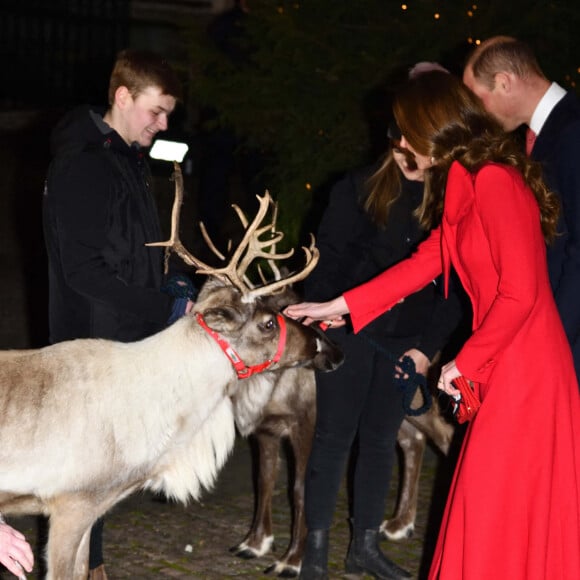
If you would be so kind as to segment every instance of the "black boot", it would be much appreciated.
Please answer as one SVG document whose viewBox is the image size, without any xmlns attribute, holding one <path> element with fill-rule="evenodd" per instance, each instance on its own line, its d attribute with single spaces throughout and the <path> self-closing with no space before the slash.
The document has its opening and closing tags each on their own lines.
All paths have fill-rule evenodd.
<svg viewBox="0 0 580 580">
<path fill-rule="evenodd" d="M 299 576 L 299 580 L 329 580 L 327 567 L 328 555 L 329 533 L 327 529 L 318 529 L 316 530 L 309 530 L 307 534 L 306 543 Z"/>
<path fill-rule="evenodd" d="M 385 556 L 380 549 L 379 544 L 379 533 L 378 529 L 361 529 L 353 528 L 353 535 L 345 563 L 345 569 L 348 574 L 359 574 L 366 573 L 380 580 L 389 580 L 406 578 L 410 578 L 411 574 L 397 565 Z"/>
</svg>

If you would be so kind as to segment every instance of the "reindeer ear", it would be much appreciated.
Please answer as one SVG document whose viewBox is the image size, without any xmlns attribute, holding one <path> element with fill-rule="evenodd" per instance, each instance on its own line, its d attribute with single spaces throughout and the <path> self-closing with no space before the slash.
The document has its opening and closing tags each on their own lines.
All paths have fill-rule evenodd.
<svg viewBox="0 0 580 580">
<path fill-rule="evenodd" d="M 203 285 L 203 289 L 204 288 L 211 290 L 232 285 L 228 283 L 222 279 L 216 276 L 209 275 L 206 281 Z"/>
<path fill-rule="evenodd" d="M 203 314 L 206 324 L 212 329 L 218 332 L 227 333 L 237 330 L 243 325 L 244 320 L 240 312 L 234 308 L 226 306 L 207 309 Z"/>
<path fill-rule="evenodd" d="M 227 284 L 216 276 L 209 276 L 202 286 L 198 296 L 197 301 L 200 302 L 204 301 L 206 297 L 210 296 L 216 289 L 227 286 Z"/>
<path fill-rule="evenodd" d="M 282 289 L 282 291 L 265 297 L 264 301 L 268 307 L 277 312 L 283 310 L 287 306 L 299 302 L 299 298 L 297 293 L 291 286 L 287 286 Z"/>
</svg>

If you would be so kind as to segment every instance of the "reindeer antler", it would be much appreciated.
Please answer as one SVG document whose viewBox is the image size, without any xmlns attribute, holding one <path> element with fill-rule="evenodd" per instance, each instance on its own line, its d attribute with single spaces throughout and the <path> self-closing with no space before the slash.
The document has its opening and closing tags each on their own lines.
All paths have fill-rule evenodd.
<svg viewBox="0 0 580 580">
<path fill-rule="evenodd" d="M 259 202 L 259 209 L 251 224 L 238 206 L 233 206 L 245 230 L 244 236 L 234 251 L 228 263 L 224 267 L 214 268 L 204 263 L 188 251 L 183 245 L 179 237 L 180 212 L 183 199 L 183 179 L 179 164 L 174 162 L 175 197 L 172 211 L 170 239 L 164 242 L 149 243 L 148 246 L 160 246 L 166 248 L 166 268 L 169 254 L 173 251 L 183 259 L 185 263 L 194 267 L 198 274 L 213 275 L 234 285 L 246 298 L 250 299 L 267 294 L 271 294 L 286 286 L 304 279 L 315 267 L 319 258 L 319 252 L 315 245 L 315 237 L 311 235 L 310 247 L 302 247 L 306 257 L 305 267 L 297 272 L 284 278 L 280 278 L 278 273 L 276 280 L 254 288 L 246 277 L 247 270 L 254 260 L 262 258 L 267 260 L 275 274 L 277 270 L 274 260 L 283 260 L 293 255 L 294 249 L 284 253 L 277 253 L 275 249 L 277 243 L 283 239 L 284 234 L 276 230 L 277 207 L 267 190 L 263 197 L 256 196 Z M 203 224 L 200 223 L 202 234 L 210 249 L 221 259 L 225 259 L 211 240 Z M 271 224 L 262 225 L 270 207 L 274 208 Z M 265 239 L 261 239 L 267 232 L 269 236 Z"/>
<path fill-rule="evenodd" d="M 168 259 L 172 251 L 176 253 L 187 264 L 194 267 L 196 271 L 201 273 L 212 268 L 200 260 L 188 251 L 182 243 L 179 236 L 181 206 L 183 202 L 183 177 L 179 163 L 174 160 L 174 172 L 172 178 L 175 182 L 175 194 L 171 217 L 171 232 L 169 240 L 162 242 L 157 242 L 147 243 L 146 246 L 166 248 L 165 259 L 165 271 L 167 274 L 168 264 Z"/>
</svg>

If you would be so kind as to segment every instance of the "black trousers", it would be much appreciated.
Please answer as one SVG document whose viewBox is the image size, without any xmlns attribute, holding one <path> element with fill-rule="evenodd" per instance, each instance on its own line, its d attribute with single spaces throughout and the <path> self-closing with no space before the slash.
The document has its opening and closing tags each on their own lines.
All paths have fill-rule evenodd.
<svg viewBox="0 0 580 580">
<path fill-rule="evenodd" d="M 356 438 L 357 445 L 353 476 L 352 517 L 357 528 L 368 529 L 377 528 L 384 518 L 385 506 L 393 466 L 397 433 L 404 417 L 401 389 L 393 384 L 395 364 L 362 335 L 353 335 L 342 328 L 331 332 L 330 337 L 342 346 L 346 356 L 344 364 L 336 371 L 329 373 L 317 373 L 317 417 L 314 441 L 307 470 L 305 486 L 305 502 L 306 522 L 308 529 L 327 529 L 331 526 L 338 492 L 344 476 L 352 445 Z M 392 345 L 397 358 L 411 346 L 399 341 Z"/>
</svg>

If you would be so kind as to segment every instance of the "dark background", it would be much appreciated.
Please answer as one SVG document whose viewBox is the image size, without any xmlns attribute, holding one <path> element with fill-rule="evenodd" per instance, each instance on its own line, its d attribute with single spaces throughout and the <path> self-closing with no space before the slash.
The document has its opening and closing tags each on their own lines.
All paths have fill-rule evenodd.
<svg viewBox="0 0 580 580">
<path fill-rule="evenodd" d="M 182 238 L 196 249 L 200 167 L 205 166 L 199 151 L 212 128 L 202 125 L 203 111 L 212 110 L 210 121 L 265 153 L 266 184 L 280 204 L 280 223 L 293 244 L 305 242 L 300 229 L 316 231 L 316 210 L 323 208 L 328 189 L 341 173 L 376 155 L 384 145 L 389 76 L 418 60 L 439 60 L 454 72 L 461 72 L 463 59 L 476 41 L 494 34 L 511 34 L 531 42 L 547 75 L 572 91 L 580 87 L 580 12 L 576 0 L 528 1 L 485 0 L 479 4 L 472 1 L 410 0 L 406 4 L 379 0 L 340 2 L 333 0 L 248 0 L 250 10 L 241 39 L 241 52 L 251 56 L 240 64 L 231 54 L 239 48 L 229 43 L 224 51 L 206 34 L 208 24 L 232 4 L 231 0 L 0 0 L 0 318 L 0 348 L 36 347 L 47 344 L 47 306 L 46 267 L 41 220 L 42 191 L 49 158 L 49 134 L 57 119 L 69 108 L 82 103 L 105 104 L 109 73 L 117 52 L 125 47 L 152 48 L 173 62 L 184 82 L 187 97 L 172 117 L 169 135 L 189 141 L 191 151 L 183 166 L 185 174 L 185 199 Z M 168 228 L 172 198 L 171 165 L 163 162 L 153 163 L 162 226 Z M 240 200 L 246 211 L 254 211 L 255 199 L 241 192 L 241 178 L 232 175 L 228 202 Z M 225 18 L 225 29 L 236 31 L 237 23 Z"/>
<path fill-rule="evenodd" d="M 164 2 L 119 0 L 0 0 L 0 224 L 0 348 L 22 348 L 44 346 L 48 342 L 46 260 L 42 235 L 41 202 L 45 176 L 49 161 L 49 134 L 55 123 L 66 110 L 81 103 L 105 104 L 109 75 L 117 52 L 128 46 L 153 49 L 173 59 L 183 59 L 176 22 L 186 17 L 202 21 L 210 19 L 223 2 L 199 1 Z M 153 162 L 156 188 L 163 226 L 168 225 L 172 197 L 171 166 L 164 162 Z M 174 115 L 178 132 L 183 133 L 188 121 L 183 107 Z M 185 210 L 186 215 L 194 196 L 191 191 L 192 179 L 190 175 L 185 177 L 188 188 Z"/>
</svg>

